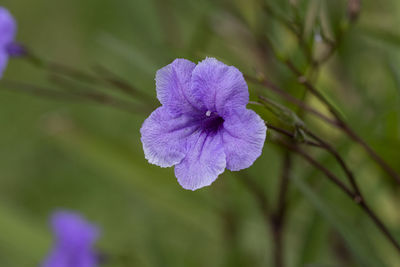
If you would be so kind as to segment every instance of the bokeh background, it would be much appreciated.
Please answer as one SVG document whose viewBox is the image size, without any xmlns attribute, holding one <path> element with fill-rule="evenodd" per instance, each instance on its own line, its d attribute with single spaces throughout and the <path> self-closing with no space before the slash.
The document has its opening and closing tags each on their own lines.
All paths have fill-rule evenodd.
<svg viewBox="0 0 400 267">
<path fill-rule="evenodd" d="M 213 56 L 253 76 L 262 73 L 297 97 L 301 97 L 305 90 L 270 50 L 258 42 L 266 36 L 279 50 L 279 57 L 292 59 L 300 69 L 306 69 L 307 62 L 296 36 L 263 9 L 261 3 L 267 3 L 280 17 L 302 22 L 304 36 L 316 57 L 324 49 L 318 34 L 322 23 L 327 34 L 333 38 L 340 29 L 346 29 L 334 54 L 313 78 L 320 89 L 342 113 L 346 120 L 393 168 L 400 172 L 400 31 L 400 2 L 396 0 L 362 1 L 359 18 L 350 26 L 348 0 L 238 0 L 234 1 L 212 0 L 57 0 L 1 0 L 1 5 L 6 7 L 15 15 L 19 25 L 18 39 L 43 58 L 92 72 L 94 66 L 102 65 L 122 77 L 152 99 L 152 106 L 146 102 L 147 109 L 135 114 L 88 102 L 54 100 L 0 89 L 0 267 L 37 266 L 49 250 L 52 240 L 48 220 L 51 213 L 58 209 L 77 210 L 103 230 L 97 246 L 107 257 L 106 266 L 273 266 L 273 239 L 256 199 L 241 180 L 249 179 L 268 196 L 268 206 L 275 206 L 284 150 L 267 139 L 262 155 L 251 168 L 239 173 L 227 171 L 211 186 L 194 192 L 184 190 L 178 184 L 171 168 L 164 169 L 148 164 L 143 155 L 139 131 L 142 122 L 158 103 L 155 96 L 154 72 L 179 56 L 198 62 L 206 56 Z M 284 242 L 285 266 L 400 266 L 400 256 L 358 207 L 314 169 L 298 157 L 294 157 L 290 183 Z M 398 186 L 355 144 L 340 132 L 309 116 L 304 116 L 305 122 L 338 149 L 351 167 L 369 203 L 387 225 L 395 237 L 400 241 L 400 192 Z M 23 60 L 12 60 L 4 78 L 54 88 L 47 72 L 36 68 Z M 260 86 L 249 83 L 251 98 L 256 101 L 259 94 L 269 97 L 289 107 L 295 108 Z M 345 176 L 327 153 L 309 150 L 317 159 L 341 177 Z M 252 105 L 267 122 L 280 123 L 268 111 Z M 322 113 L 327 111 L 313 97 L 305 99 Z M 141 99 L 132 99 L 132 105 L 146 103 Z"/>
</svg>

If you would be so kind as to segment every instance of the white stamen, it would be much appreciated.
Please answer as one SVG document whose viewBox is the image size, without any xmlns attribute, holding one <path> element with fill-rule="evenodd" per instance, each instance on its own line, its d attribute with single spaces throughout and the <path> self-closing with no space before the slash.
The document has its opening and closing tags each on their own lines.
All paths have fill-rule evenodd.
<svg viewBox="0 0 400 267">
<path fill-rule="evenodd" d="M 210 117 L 211 113 L 211 111 L 209 109 L 206 113 L 206 116 L 209 117 Z"/>
</svg>

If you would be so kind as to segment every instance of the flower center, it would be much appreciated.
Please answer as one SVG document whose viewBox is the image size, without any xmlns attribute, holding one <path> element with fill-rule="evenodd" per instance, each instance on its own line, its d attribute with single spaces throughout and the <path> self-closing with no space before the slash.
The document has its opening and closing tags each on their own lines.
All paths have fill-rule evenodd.
<svg viewBox="0 0 400 267">
<path fill-rule="evenodd" d="M 224 120 L 223 118 L 219 116 L 216 112 L 213 112 L 209 110 L 205 113 L 205 116 L 201 124 L 202 130 L 208 134 L 213 134 L 217 133 L 220 128 L 222 127 Z"/>
</svg>

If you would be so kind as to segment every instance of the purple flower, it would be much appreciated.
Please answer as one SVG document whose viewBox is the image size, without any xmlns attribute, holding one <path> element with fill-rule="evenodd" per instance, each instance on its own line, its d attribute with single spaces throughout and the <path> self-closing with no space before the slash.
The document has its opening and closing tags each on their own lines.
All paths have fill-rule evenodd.
<svg viewBox="0 0 400 267">
<path fill-rule="evenodd" d="M 20 56 L 26 53 L 25 49 L 20 45 L 14 42 L 15 37 L 17 29 L 16 21 L 15 20 L 8 10 L 0 6 L 0 79 L 7 65 L 9 56 Z"/>
<path fill-rule="evenodd" d="M 141 129 L 141 138 L 146 159 L 151 163 L 163 167 L 169 167 L 175 165 L 175 174 L 181 186 L 186 189 L 195 190 L 211 184 L 227 168 L 232 171 L 236 171 L 247 168 L 261 155 L 266 135 L 266 127 L 263 121 L 254 111 L 246 109 L 249 98 L 248 88 L 241 72 L 233 66 L 228 66 L 213 58 L 207 58 L 196 65 L 186 59 L 177 59 L 157 72 L 156 77 L 156 84 L 157 96 L 162 105 L 153 112 L 145 121 Z"/>
<path fill-rule="evenodd" d="M 51 221 L 52 226 L 55 237 L 55 242 L 52 250 L 43 264 L 42 267 L 94 267 L 98 266 L 98 256 L 92 248 L 99 235 L 99 231 L 96 226 L 89 223 L 78 214 L 65 211 L 61 211 L 53 214 Z"/>
</svg>

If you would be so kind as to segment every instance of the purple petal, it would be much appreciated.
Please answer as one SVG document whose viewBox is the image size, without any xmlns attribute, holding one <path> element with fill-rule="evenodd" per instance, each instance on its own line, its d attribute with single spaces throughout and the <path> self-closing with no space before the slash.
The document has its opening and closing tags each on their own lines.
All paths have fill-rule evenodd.
<svg viewBox="0 0 400 267">
<path fill-rule="evenodd" d="M 177 115 L 169 111 L 166 107 L 163 106 L 156 109 L 144 122 L 141 129 L 141 139 L 146 159 L 151 163 L 163 167 L 169 167 L 181 162 L 187 152 L 186 143 L 187 138 L 198 128 L 198 123 L 197 119 L 186 115 Z"/>
<path fill-rule="evenodd" d="M 99 229 L 85 220 L 78 214 L 65 211 L 57 212 L 52 216 L 52 226 L 55 237 L 55 243 L 52 250 L 42 265 L 44 267 L 94 267 L 98 266 L 98 258 L 97 254 L 92 248 L 99 235 Z"/>
<path fill-rule="evenodd" d="M 56 213 L 52 216 L 52 226 L 56 237 L 60 242 L 66 246 L 69 245 L 73 247 L 91 246 L 97 239 L 99 234 L 99 230 L 85 220 L 79 215 L 75 213 L 65 211 L 61 211 Z"/>
<path fill-rule="evenodd" d="M 266 127 L 264 122 L 254 111 L 246 109 L 240 109 L 231 112 L 225 119 L 222 132 L 222 136 L 227 162 L 227 167 L 229 170 L 236 171 L 250 167 L 257 158 L 261 155 L 266 135 Z"/>
<path fill-rule="evenodd" d="M 193 99 L 190 95 L 190 84 L 192 72 L 196 65 L 192 62 L 188 60 L 184 59 L 176 59 L 170 64 L 164 67 L 157 71 L 156 76 L 156 83 L 157 97 L 162 105 L 168 108 L 172 112 L 180 114 L 186 112 L 191 111 L 195 109 L 193 105 Z"/>
<path fill-rule="evenodd" d="M 232 66 L 228 66 L 221 62 L 213 58 L 207 58 L 200 62 L 193 71 L 192 80 L 191 91 L 198 103 L 197 105 L 203 110 L 208 110 L 213 112 L 217 112 L 220 116 L 224 116 L 225 112 L 228 112 L 233 109 L 245 107 L 249 100 L 248 88 L 241 72 L 236 68 Z"/>
<path fill-rule="evenodd" d="M 209 185 L 216 180 L 219 174 L 223 173 L 226 165 L 225 155 L 221 137 L 220 134 L 211 135 L 200 131 L 191 136 L 188 141 L 188 150 L 187 155 L 183 161 L 175 166 L 175 174 L 179 183 L 184 189 L 195 190 Z"/>
<path fill-rule="evenodd" d="M 0 46 L 4 46 L 14 41 L 15 36 L 17 28 L 16 23 L 16 22 L 11 14 L 8 10 L 3 7 L 0 7 Z"/>
<path fill-rule="evenodd" d="M 0 51 L 0 79 L 2 78 L 3 74 L 4 71 L 7 65 L 9 56 L 7 56 L 9 55 L 5 52 Z"/>
</svg>

